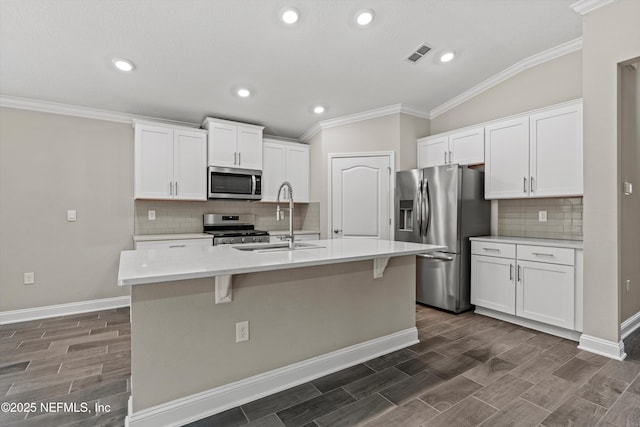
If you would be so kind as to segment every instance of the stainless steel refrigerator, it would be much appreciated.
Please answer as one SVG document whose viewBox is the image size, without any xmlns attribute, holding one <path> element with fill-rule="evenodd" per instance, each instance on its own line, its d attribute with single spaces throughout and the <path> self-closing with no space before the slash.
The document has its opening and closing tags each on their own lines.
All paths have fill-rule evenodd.
<svg viewBox="0 0 640 427">
<path fill-rule="evenodd" d="M 484 199 L 484 172 L 453 164 L 398 172 L 396 178 L 395 211 L 395 240 L 431 244 L 447 245 L 448 250 L 441 252 L 418 255 L 416 261 L 416 300 L 421 303 L 457 313 L 470 309 L 470 269 L 471 249 L 469 237 L 490 234 L 490 202 Z"/>
</svg>

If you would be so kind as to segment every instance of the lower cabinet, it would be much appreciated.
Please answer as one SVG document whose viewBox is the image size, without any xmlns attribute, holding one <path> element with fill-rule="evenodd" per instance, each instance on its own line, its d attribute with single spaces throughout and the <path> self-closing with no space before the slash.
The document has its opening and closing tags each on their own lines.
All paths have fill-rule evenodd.
<svg viewBox="0 0 640 427">
<path fill-rule="evenodd" d="M 472 241 L 471 276 L 471 303 L 477 306 L 570 330 L 581 330 L 581 319 L 577 319 L 578 315 L 576 306 L 581 303 L 576 297 L 577 290 L 575 256 L 575 249 L 515 244 L 500 244 Z"/>
</svg>

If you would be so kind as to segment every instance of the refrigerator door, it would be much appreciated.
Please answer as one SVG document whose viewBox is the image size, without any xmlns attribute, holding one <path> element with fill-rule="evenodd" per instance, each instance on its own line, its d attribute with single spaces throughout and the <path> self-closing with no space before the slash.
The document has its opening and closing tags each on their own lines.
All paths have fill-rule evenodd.
<svg viewBox="0 0 640 427">
<path fill-rule="evenodd" d="M 395 212 L 395 241 L 415 242 L 420 243 L 422 240 L 420 229 L 423 222 L 423 218 L 422 213 L 419 208 L 422 195 L 420 190 L 421 176 L 421 171 L 416 169 L 405 171 L 397 172 L 396 177 Z"/>
<path fill-rule="evenodd" d="M 454 254 L 438 252 L 426 254 L 420 254 L 416 256 L 416 264 L 417 268 L 416 275 L 417 283 L 416 298 L 417 302 L 426 304 L 457 313 L 461 311 L 459 292 L 459 274 L 460 270 L 459 265 L 460 261 L 458 255 Z"/>
<path fill-rule="evenodd" d="M 445 245 L 449 248 L 445 252 L 456 253 L 460 252 L 460 224 L 459 220 L 460 188 L 461 182 L 459 165 L 455 164 L 423 169 L 422 196 L 424 220 L 422 229 L 423 242 L 427 244 L 434 244 Z"/>
</svg>

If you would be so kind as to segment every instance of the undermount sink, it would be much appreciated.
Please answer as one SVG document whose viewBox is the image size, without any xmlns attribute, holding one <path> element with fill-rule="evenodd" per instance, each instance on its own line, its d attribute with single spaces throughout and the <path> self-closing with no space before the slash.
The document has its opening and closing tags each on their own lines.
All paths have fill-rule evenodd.
<svg viewBox="0 0 640 427">
<path fill-rule="evenodd" d="M 281 243 L 265 244 L 246 244 L 238 246 L 234 246 L 234 249 L 245 251 L 250 251 L 256 253 L 263 253 L 284 251 L 288 251 L 310 249 L 314 249 L 323 248 L 323 246 L 305 243 L 295 243 L 295 248 L 289 248 L 289 244 L 286 242 Z"/>
</svg>

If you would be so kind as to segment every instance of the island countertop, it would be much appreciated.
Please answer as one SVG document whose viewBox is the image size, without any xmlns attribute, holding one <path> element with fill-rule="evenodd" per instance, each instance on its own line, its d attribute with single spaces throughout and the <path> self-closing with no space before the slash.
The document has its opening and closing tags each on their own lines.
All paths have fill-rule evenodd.
<svg viewBox="0 0 640 427">
<path fill-rule="evenodd" d="M 121 251 L 118 278 L 118 285 L 123 286 L 155 283 L 265 271 L 314 266 L 389 257 L 393 257 L 438 251 L 446 248 L 445 246 L 431 245 L 375 239 L 336 239 L 312 241 L 319 248 L 263 253 L 238 250 L 242 245 L 228 245 L 128 251 Z"/>
</svg>

